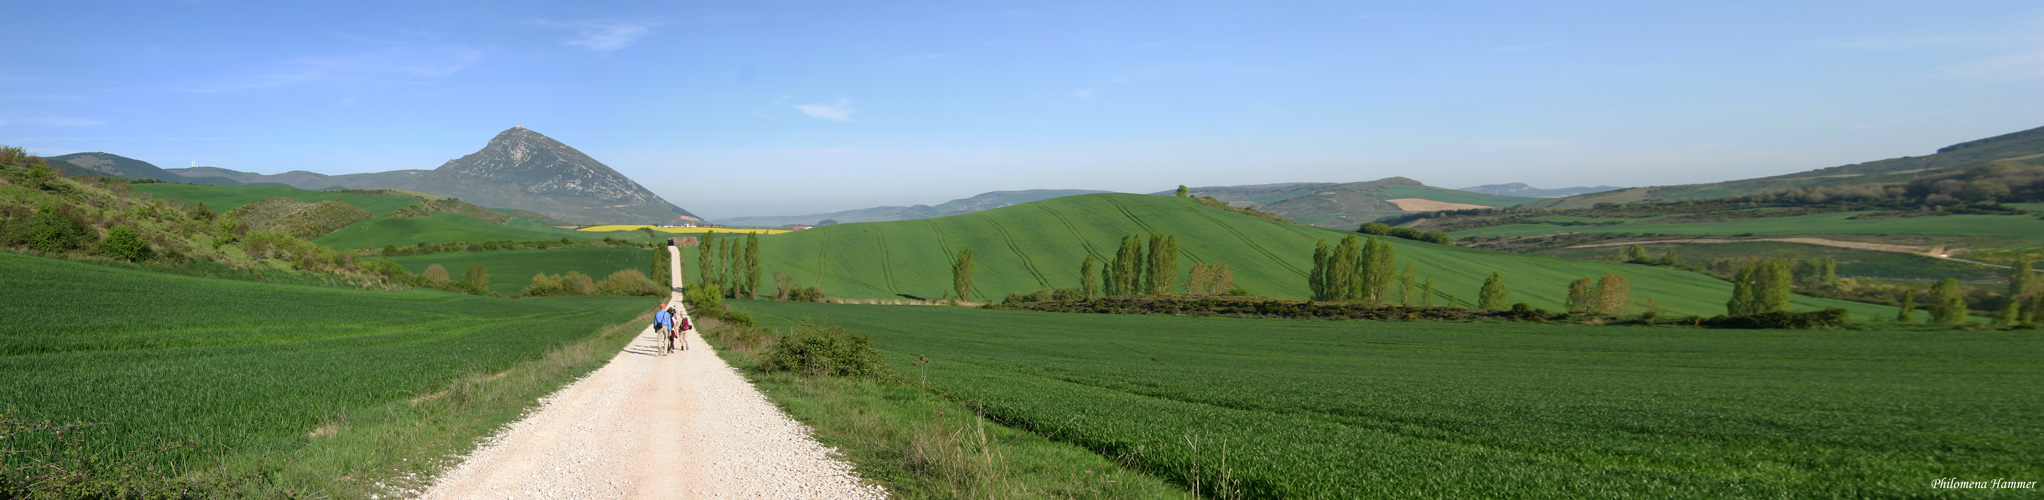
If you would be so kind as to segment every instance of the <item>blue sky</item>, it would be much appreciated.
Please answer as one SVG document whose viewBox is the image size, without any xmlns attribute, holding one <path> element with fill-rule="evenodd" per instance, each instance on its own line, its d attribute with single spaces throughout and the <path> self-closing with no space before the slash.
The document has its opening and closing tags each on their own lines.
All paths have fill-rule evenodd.
<svg viewBox="0 0 2044 500">
<path fill-rule="evenodd" d="M 172 168 L 198 163 L 269 174 L 297 169 L 336 174 L 438 166 L 518 123 L 581 149 L 681 206 L 708 217 L 789 214 L 944 201 L 992 190 L 1071 187 L 1148 193 L 1173 187 L 1411 177 L 1443 188 L 1518 181 L 1543 187 L 1672 184 L 1761 176 L 1933 151 L 1955 143 L 2044 125 L 2044 4 L 2011 2 L 1049 2 L 86 2 L 9 2 L 0 79 L 0 141 L 46 155 L 105 150 Z"/>
</svg>

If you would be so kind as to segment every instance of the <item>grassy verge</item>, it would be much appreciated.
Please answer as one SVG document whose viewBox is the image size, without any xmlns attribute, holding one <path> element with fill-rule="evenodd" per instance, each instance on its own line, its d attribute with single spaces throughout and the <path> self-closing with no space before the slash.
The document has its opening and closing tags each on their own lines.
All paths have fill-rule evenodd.
<svg viewBox="0 0 2044 500">
<path fill-rule="evenodd" d="M 884 485 L 896 498 L 1190 498 L 1186 492 L 1154 477 L 1128 470 L 1120 463 L 1083 449 L 988 421 L 972 408 L 936 397 L 923 389 L 913 374 L 890 373 L 880 378 L 808 377 L 788 372 L 761 371 L 762 353 L 776 341 L 772 334 L 703 317 L 697 326 L 723 359 L 735 366 L 791 416 L 813 428 L 819 441 L 838 449 L 863 477 Z"/>
</svg>

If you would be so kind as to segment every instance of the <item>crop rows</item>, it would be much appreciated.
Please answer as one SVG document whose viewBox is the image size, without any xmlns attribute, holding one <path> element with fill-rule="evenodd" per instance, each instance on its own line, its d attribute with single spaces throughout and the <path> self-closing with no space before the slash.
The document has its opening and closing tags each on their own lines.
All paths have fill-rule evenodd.
<svg viewBox="0 0 2044 500">
<path fill-rule="evenodd" d="M 190 435 L 243 451 L 286 449 L 298 445 L 319 422 L 342 411 L 383 407 L 438 390 L 462 375 L 497 372 L 635 315 L 649 304 L 646 298 L 593 297 L 505 300 L 425 291 L 373 292 L 183 277 L 0 253 L 0 272 L 10 282 L 0 293 L 0 381 L 0 407 L 17 410 L 21 419 L 62 423 L 108 423 L 75 438 L 103 453 L 117 453 L 161 436 Z M 15 449 L 51 445 L 47 435 L 37 442 L 10 444 Z"/>
<path fill-rule="evenodd" d="M 1952 492 L 1929 489 L 1930 480 L 2044 477 L 2035 452 L 2044 448 L 2044 402 L 2016 394 L 2044 382 L 2044 369 L 2032 359 L 2044 340 L 2027 332 L 1877 332 L 1737 331 L 1667 328 L 1080 315 L 935 307 L 893 307 L 739 301 L 768 327 L 814 317 L 874 336 L 892 365 L 916 378 L 909 361 L 927 355 L 930 388 L 977 406 L 992 417 L 1059 441 L 1075 443 L 1186 485 L 1223 486 L 1254 498 L 1577 498 L 1934 497 Z"/>
</svg>

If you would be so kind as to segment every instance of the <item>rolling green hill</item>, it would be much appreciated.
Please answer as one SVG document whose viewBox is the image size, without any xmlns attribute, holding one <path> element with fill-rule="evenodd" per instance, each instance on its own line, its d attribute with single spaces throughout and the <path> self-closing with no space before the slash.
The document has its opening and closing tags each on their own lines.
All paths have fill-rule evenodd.
<svg viewBox="0 0 2044 500">
<path fill-rule="evenodd" d="M 886 299 L 944 297 L 951 284 L 950 264 L 956 252 L 969 247 L 975 250 L 977 300 L 999 299 L 1009 293 L 1079 285 L 1079 268 L 1086 254 L 1110 261 L 1123 234 L 1162 232 L 1177 235 L 1181 249 L 1180 282 L 1194 263 L 1217 262 L 1230 265 L 1235 283 L 1259 295 L 1295 299 L 1307 298 L 1306 277 L 1316 239 L 1333 243 L 1351 233 L 1275 222 L 1211 209 L 1185 198 L 1121 194 L 1097 194 L 1059 198 L 964 215 L 915 221 L 842 224 L 761 238 L 763 274 L 784 273 L 803 285 L 821 285 L 831 297 Z M 1501 272 L 1514 291 L 1510 299 L 1553 310 L 1562 309 L 1569 280 L 1615 272 L 1628 276 L 1636 305 L 1654 299 L 1671 314 L 1721 315 L 1732 285 L 1700 274 L 1643 266 L 1568 260 L 1389 239 L 1402 263 L 1415 262 L 1418 274 L 1436 279 L 1437 294 L 1454 296 L 1464 304 L 1473 302 L 1482 281 L 1492 272 Z M 1891 308 L 1798 296 L 1797 308 L 1846 307 L 1860 317 L 1893 317 Z M 699 259 L 698 251 L 689 251 L 686 258 Z"/>
<path fill-rule="evenodd" d="M 1526 236 L 1570 232 L 1607 233 L 1642 233 L 1707 236 L 1758 235 L 1783 236 L 1877 235 L 1991 239 L 2001 246 L 2029 246 L 2044 245 L 2044 221 L 2029 215 L 1956 215 L 1921 217 L 1851 219 L 1864 212 L 1840 212 L 1808 215 L 1690 223 L 1634 219 L 1573 217 L 1553 222 L 1619 222 L 1612 225 L 1575 225 L 1567 226 L 1539 223 L 1545 218 L 1535 219 L 1530 223 L 1512 224 L 1457 231 L 1450 234 L 1458 238 L 1473 236 Z"/>
<path fill-rule="evenodd" d="M 598 247 L 576 247 L 541 250 L 508 250 L 473 252 L 453 252 L 388 258 L 413 273 L 422 273 L 431 264 L 440 264 L 454 276 L 460 277 L 471 263 L 483 265 L 490 279 L 490 290 L 507 295 L 518 293 L 531 283 L 531 277 L 538 273 L 560 274 L 570 271 L 578 271 L 599 281 L 616 271 L 634 269 L 651 276 L 654 251 L 666 256 L 666 251 L 641 248 Z"/>
<path fill-rule="evenodd" d="M 260 187 L 171 184 L 136 184 L 131 187 L 138 193 L 148 193 L 157 197 L 176 199 L 187 204 L 203 202 L 220 214 L 266 198 L 279 197 L 303 203 L 313 203 L 330 200 L 341 200 L 370 211 L 374 215 L 383 216 L 419 203 L 416 199 L 398 196 L 382 196 L 314 191 L 285 187 Z"/>
</svg>

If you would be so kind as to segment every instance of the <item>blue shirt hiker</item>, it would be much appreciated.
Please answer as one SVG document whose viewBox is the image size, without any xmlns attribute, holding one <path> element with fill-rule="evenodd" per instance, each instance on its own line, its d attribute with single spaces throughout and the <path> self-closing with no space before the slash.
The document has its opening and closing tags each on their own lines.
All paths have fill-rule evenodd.
<svg viewBox="0 0 2044 500">
<path fill-rule="evenodd" d="M 661 309 L 656 314 L 656 330 L 664 330 L 671 329 L 673 322 L 672 317 L 665 309 Z"/>
</svg>

